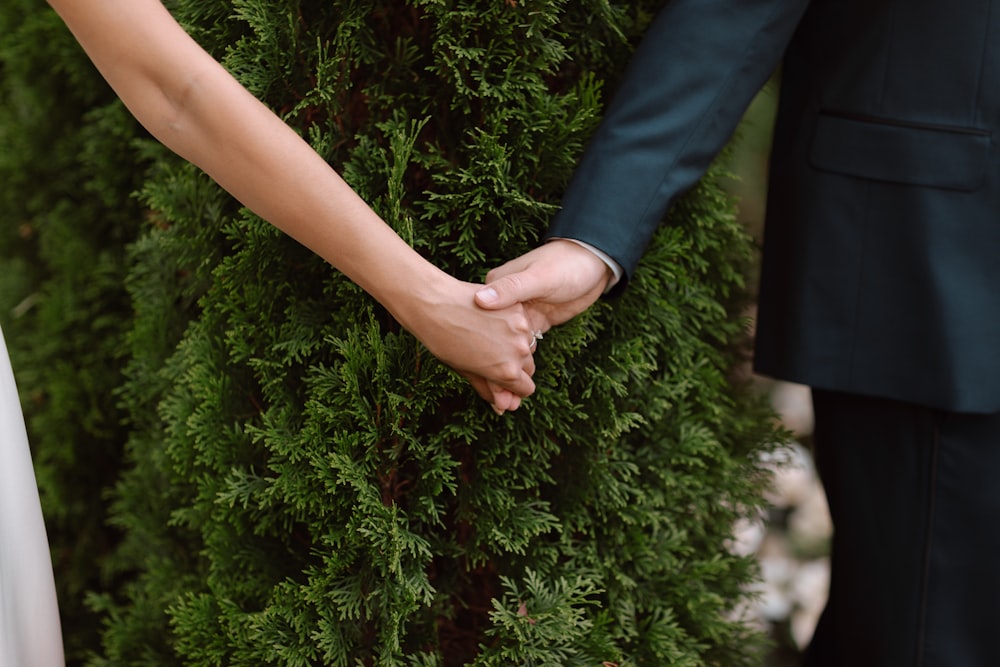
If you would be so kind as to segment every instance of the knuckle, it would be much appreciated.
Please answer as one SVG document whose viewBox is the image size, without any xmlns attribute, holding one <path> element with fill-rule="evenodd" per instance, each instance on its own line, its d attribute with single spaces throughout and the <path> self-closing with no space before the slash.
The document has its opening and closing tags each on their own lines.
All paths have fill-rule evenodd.
<svg viewBox="0 0 1000 667">
<path fill-rule="evenodd" d="M 516 382 L 520 379 L 522 372 L 521 366 L 517 363 L 512 361 L 502 363 L 498 371 L 499 376 L 505 384 L 512 384 Z"/>
</svg>

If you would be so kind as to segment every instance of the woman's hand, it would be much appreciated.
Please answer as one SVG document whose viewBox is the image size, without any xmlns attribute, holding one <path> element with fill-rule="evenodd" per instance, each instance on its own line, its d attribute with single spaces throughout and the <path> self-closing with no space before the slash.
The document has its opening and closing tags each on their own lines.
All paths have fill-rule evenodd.
<svg viewBox="0 0 1000 667">
<path fill-rule="evenodd" d="M 536 368 L 532 355 L 535 338 L 524 309 L 519 303 L 499 310 L 485 310 L 475 306 L 474 297 L 481 286 L 463 282 L 441 273 L 432 280 L 418 287 L 410 286 L 393 301 L 397 307 L 389 306 L 395 317 L 422 342 L 432 354 L 467 378 L 480 396 L 492 404 L 497 413 L 518 409 L 522 399 L 534 392 L 535 386 L 531 378 Z"/>
</svg>

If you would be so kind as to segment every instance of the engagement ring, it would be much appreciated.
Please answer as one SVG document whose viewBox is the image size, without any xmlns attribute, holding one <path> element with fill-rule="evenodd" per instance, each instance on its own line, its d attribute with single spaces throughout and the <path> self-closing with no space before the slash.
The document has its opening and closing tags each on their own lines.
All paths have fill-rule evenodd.
<svg viewBox="0 0 1000 667">
<path fill-rule="evenodd" d="M 537 330 L 533 332 L 531 341 L 529 344 L 529 351 L 534 352 L 537 347 L 537 342 L 543 338 L 543 334 L 541 330 Z"/>
</svg>

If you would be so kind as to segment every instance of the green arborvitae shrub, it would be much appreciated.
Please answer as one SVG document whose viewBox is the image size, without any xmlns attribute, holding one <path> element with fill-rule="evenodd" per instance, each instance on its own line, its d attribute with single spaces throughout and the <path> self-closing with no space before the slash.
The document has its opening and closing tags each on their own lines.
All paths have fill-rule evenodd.
<svg viewBox="0 0 1000 667">
<path fill-rule="evenodd" d="M 126 246 L 140 230 L 143 209 L 131 195 L 140 187 L 143 163 L 132 144 L 140 129 L 93 68 L 56 15 L 40 0 L 4 0 L 0 5 L 0 317 L 21 392 L 56 572 L 66 649 L 71 665 L 99 645 L 100 618 L 84 605 L 86 591 L 112 586 L 104 566 L 119 537 L 107 524 L 107 493 L 118 477 L 126 435 L 116 390 L 122 384 L 123 338 L 131 326 L 131 307 L 124 282 L 127 271 Z"/>
<path fill-rule="evenodd" d="M 756 454 L 776 438 L 769 414 L 748 388 L 730 379 L 742 356 L 751 247 L 713 173 L 675 207 L 627 292 L 546 335 L 536 356 L 538 390 L 517 413 L 499 417 L 353 283 L 232 201 L 205 176 L 150 142 L 121 129 L 127 151 L 94 158 L 104 177 L 140 177 L 131 224 L 142 229 L 128 250 L 130 308 L 101 312 L 128 332 L 108 334 L 126 367 L 117 395 L 128 417 L 127 470 L 116 484 L 110 522 L 123 536 L 105 580 L 88 599 L 106 625 L 90 665 L 366 665 L 422 667 L 517 665 L 755 665 L 760 638 L 731 615 L 755 569 L 752 560 L 731 555 L 725 548 L 733 521 L 756 508 L 764 478 Z M 613 5 L 604 0 L 342 0 L 172 0 L 167 5 L 191 33 L 253 92 L 302 134 L 403 237 L 438 266 L 464 279 L 480 281 L 487 269 L 536 245 L 632 46 L 660 2 L 649 0 Z M 91 372 L 97 359 L 73 357 Z M 92 113 L 110 118 L 114 104 Z M 56 281 L 66 269 L 50 261 Z"/>
</svg>

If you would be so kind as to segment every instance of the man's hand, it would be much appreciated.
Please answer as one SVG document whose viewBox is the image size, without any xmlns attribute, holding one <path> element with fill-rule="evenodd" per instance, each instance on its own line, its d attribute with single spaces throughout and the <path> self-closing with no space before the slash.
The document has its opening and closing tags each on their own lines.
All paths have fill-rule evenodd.
<svg viewBox="0 0 1000 667">
<path fill-rule="evenodd" d="M 549 242 L 489 272 L 485 286 L 477 292 L 475 299 L 479 307 L 492 310 L 506 308 L 518 303 L 522 303 L 534 330 L 543 333 L 552 327 L 565 322 L 586 310 L 601 296 L 613 274 L 610 268 L 591 251 L 571 241 L 557 239 Z"/>
</svg>

